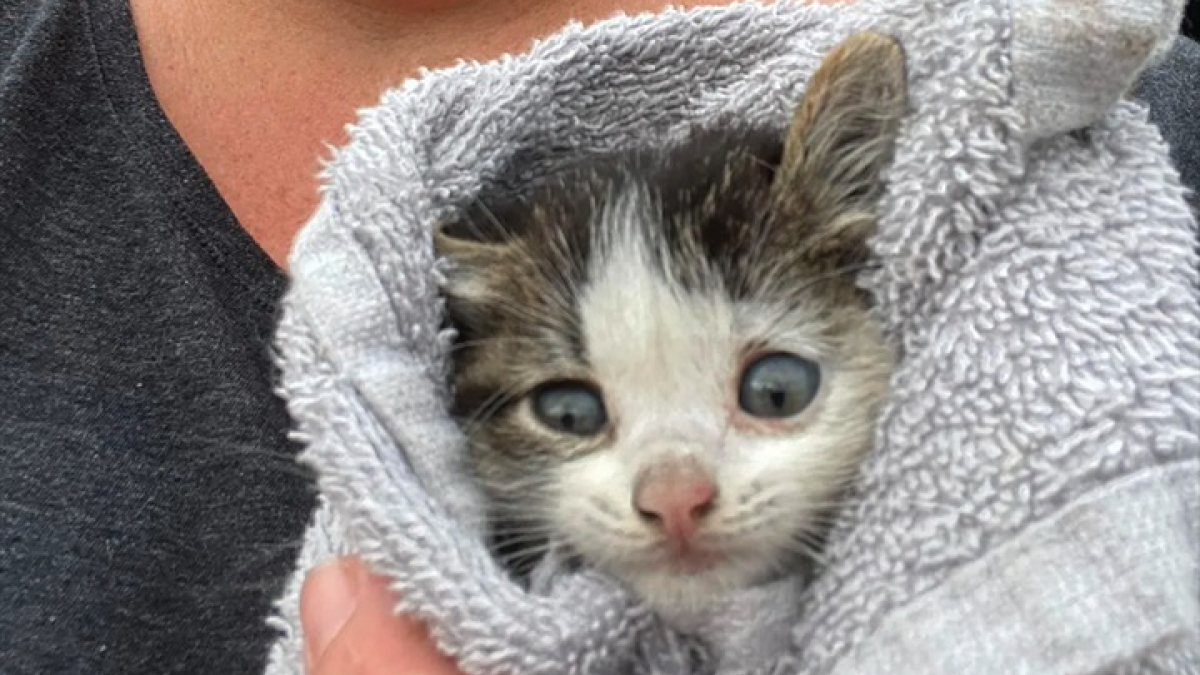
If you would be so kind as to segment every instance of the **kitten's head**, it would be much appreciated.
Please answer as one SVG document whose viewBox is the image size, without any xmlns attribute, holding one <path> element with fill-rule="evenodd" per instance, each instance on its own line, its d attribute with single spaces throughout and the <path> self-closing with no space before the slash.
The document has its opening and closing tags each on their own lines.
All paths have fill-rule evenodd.
<svg viewBox="0 0 1200 675">
<path fill-rule="evenodd" d="M 891 359 L 854 278 L 867 260 L 881 180 L 906 101 L 903 53 L 892 39 L 864 32 L 836 47 L 812 79 L 786 139 L 755 133 L 700 137 L 680 149 L 589 164 L 520 203 L 477 205 L 467 218 L 438 230 L 435 247 L 452 262 L 445 289 L 449 314 L 460 335 L 454 356 L 455 405 L 471 440 L 471 462 L 490 499 L 498 535 L 511 549 L 536 552 L 548 539 L 564 544 L 583 561 L 619 577 L 659 609 L 673 612 L 702 603 L 711 594 L 757 583 L 792 567 L 814 544 L 821 525 L 872 439 L 876 409 L 886 391 Z"/>
</svg>

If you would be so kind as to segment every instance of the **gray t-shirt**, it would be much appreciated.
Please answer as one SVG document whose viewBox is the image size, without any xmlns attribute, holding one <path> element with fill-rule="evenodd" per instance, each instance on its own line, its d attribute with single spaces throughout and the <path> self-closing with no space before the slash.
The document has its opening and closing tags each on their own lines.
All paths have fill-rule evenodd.
<svg viewBox="0 0 1200 675">
<path fill-rule="evenodd" d="M 248 674 L 261 672 L 270 636 L 263 619 L 290 568 L 313 502 L 310 483 L 293 461 L 284 407 L 273 394 L 269 342 L 284 277 L 245 234 L 156 104 L 140 60 L 126 0 L 0 0 L 0 670 L 5 674 Z M 1200 179 L 1200 121 L 1194 92 L 1200 91 L 1200 48 L 1186 41 L 1139 88 L 1174 147 L 1176 160 L 1193 188 Z"/>
<path fill-rule="evenodd" d="M 243 230 L 157 106 L 140 60 L 126 0 L 0 0 L 0 674 L 245 674 L 261 672 L 271 634 L 263 620 L 293 563 L 313 501 L 288 441 L 286 410 L 273 392 L 269 343 L 285 278 Z"/>
</svg>

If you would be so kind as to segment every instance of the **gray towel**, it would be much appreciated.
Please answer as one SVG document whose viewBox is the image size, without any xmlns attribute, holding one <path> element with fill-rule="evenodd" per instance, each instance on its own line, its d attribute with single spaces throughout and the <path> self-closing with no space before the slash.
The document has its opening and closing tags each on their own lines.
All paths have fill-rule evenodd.
<svg viewBox="0 0 1200 675">
<path fill-rule="evenodd" d="M 362 117 L 325 172 L 323 202 L 295 245 L 278 341 L 283 390 L 323 494 L 294 577 L 280 603 L 269 675 L 301 673 L 296 595 L 303 572 L 328 555 L 354 550 L 394 580 L 402 609 L 426 619 L 438 644 L 473 675 L 750 673 L 979 675 L 1200 674 L 1200 322 L 1195 225 L 1160 136 L 1125 91 L 1148 62 L 1168 47 L 1180 18 L 1180 0 L 868 0 L 850 5 L 755 4 L 619 17 L 588 27 L 572 26 L 518 57 L 429 73 L 389 94 Z M 825 553 L 829 563 L 810 584 L 793 580 L 735 595 L 687 631 L 668 628 L 612 582 L 591 571 L 552 570 L 532 592 L 512 583 L 481 542 L 481 498 L 462 468 L 463 437 L 446 414 L 448 335 L 443 332 L 429 225 L 480 198 L 519 193 L 581 156 L 678 141 L 697 128 L 718 128 L 733 118 L 781 130 L 822 53 L 853 32 L 869 27 L 897 36 L 907 51 L 912 109 L 898 143 L 874 247 L 881 267 L 863 278 L 901 359 L 871 454 Z"/>
</svg>

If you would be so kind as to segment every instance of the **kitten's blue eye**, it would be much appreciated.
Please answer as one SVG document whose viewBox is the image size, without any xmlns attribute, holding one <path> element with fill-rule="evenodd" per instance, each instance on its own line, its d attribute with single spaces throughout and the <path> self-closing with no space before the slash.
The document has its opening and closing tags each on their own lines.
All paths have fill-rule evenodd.
<svg viewBox="0 0 1200 675">
<path fill-rule="evenodd" d="M 757 418 L 786 418 L 800 413 L 811 404 L 819 389 L 821 377 L 820 368 L 816 363 L 792 354 L 782 353 L 772 353 L 764 356 L 751 363 L 743 373 L 739 389 L 739 405 L 742 410 Z"/>
<path fill-rule="evenodd" d="M 578 382 L 561 382 L 542 386 L 534 392 L 532 403 L 533 410 L 537 418 L 548 427 L 558 432 L 582 436 L 594 435 L 604 429 L 608 421 L 603 401 L 595 388 L 587 384 Z"/>
</svg>

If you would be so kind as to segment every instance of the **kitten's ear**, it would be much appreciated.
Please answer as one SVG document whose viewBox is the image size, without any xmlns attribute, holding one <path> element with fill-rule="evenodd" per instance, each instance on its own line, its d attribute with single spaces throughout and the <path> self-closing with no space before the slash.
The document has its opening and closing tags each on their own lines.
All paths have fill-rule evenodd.
<svg viewBox="0 0 1200 675">
<path fill-rule="evenodd" d="M 513 244 L 507 241 L 481 238 L 462 231 L 460 227 L 437 224 L 433 229 L 433 245 L 436 255 L 447 260 L 450 264 L 446 270 L 443 291 L 449 303 L 451 313 L 461 320 L 468 320 L 477 313 L 472 308 L 484 308 L 494 300 L 498 287 L 498 272 L 504 268 L 503 262 L 508 259 Z"/>
<path fill-rule="evenodd" d="M 882 193 L 882 171 L 892 162 L 894 142 L 907 107 L 907 77 L 904 50 L 896 39 L 880 33 L 868 31 L 852 35 L 830 51 L 808 83 L 805 95 L 795 110 L 775 184 L 782 203 L 810 215 L 823 231 L 820 236 L 830 245 L 841 244 L 861 245 L 873 233 L 875 208 Z"/>
</svg>

